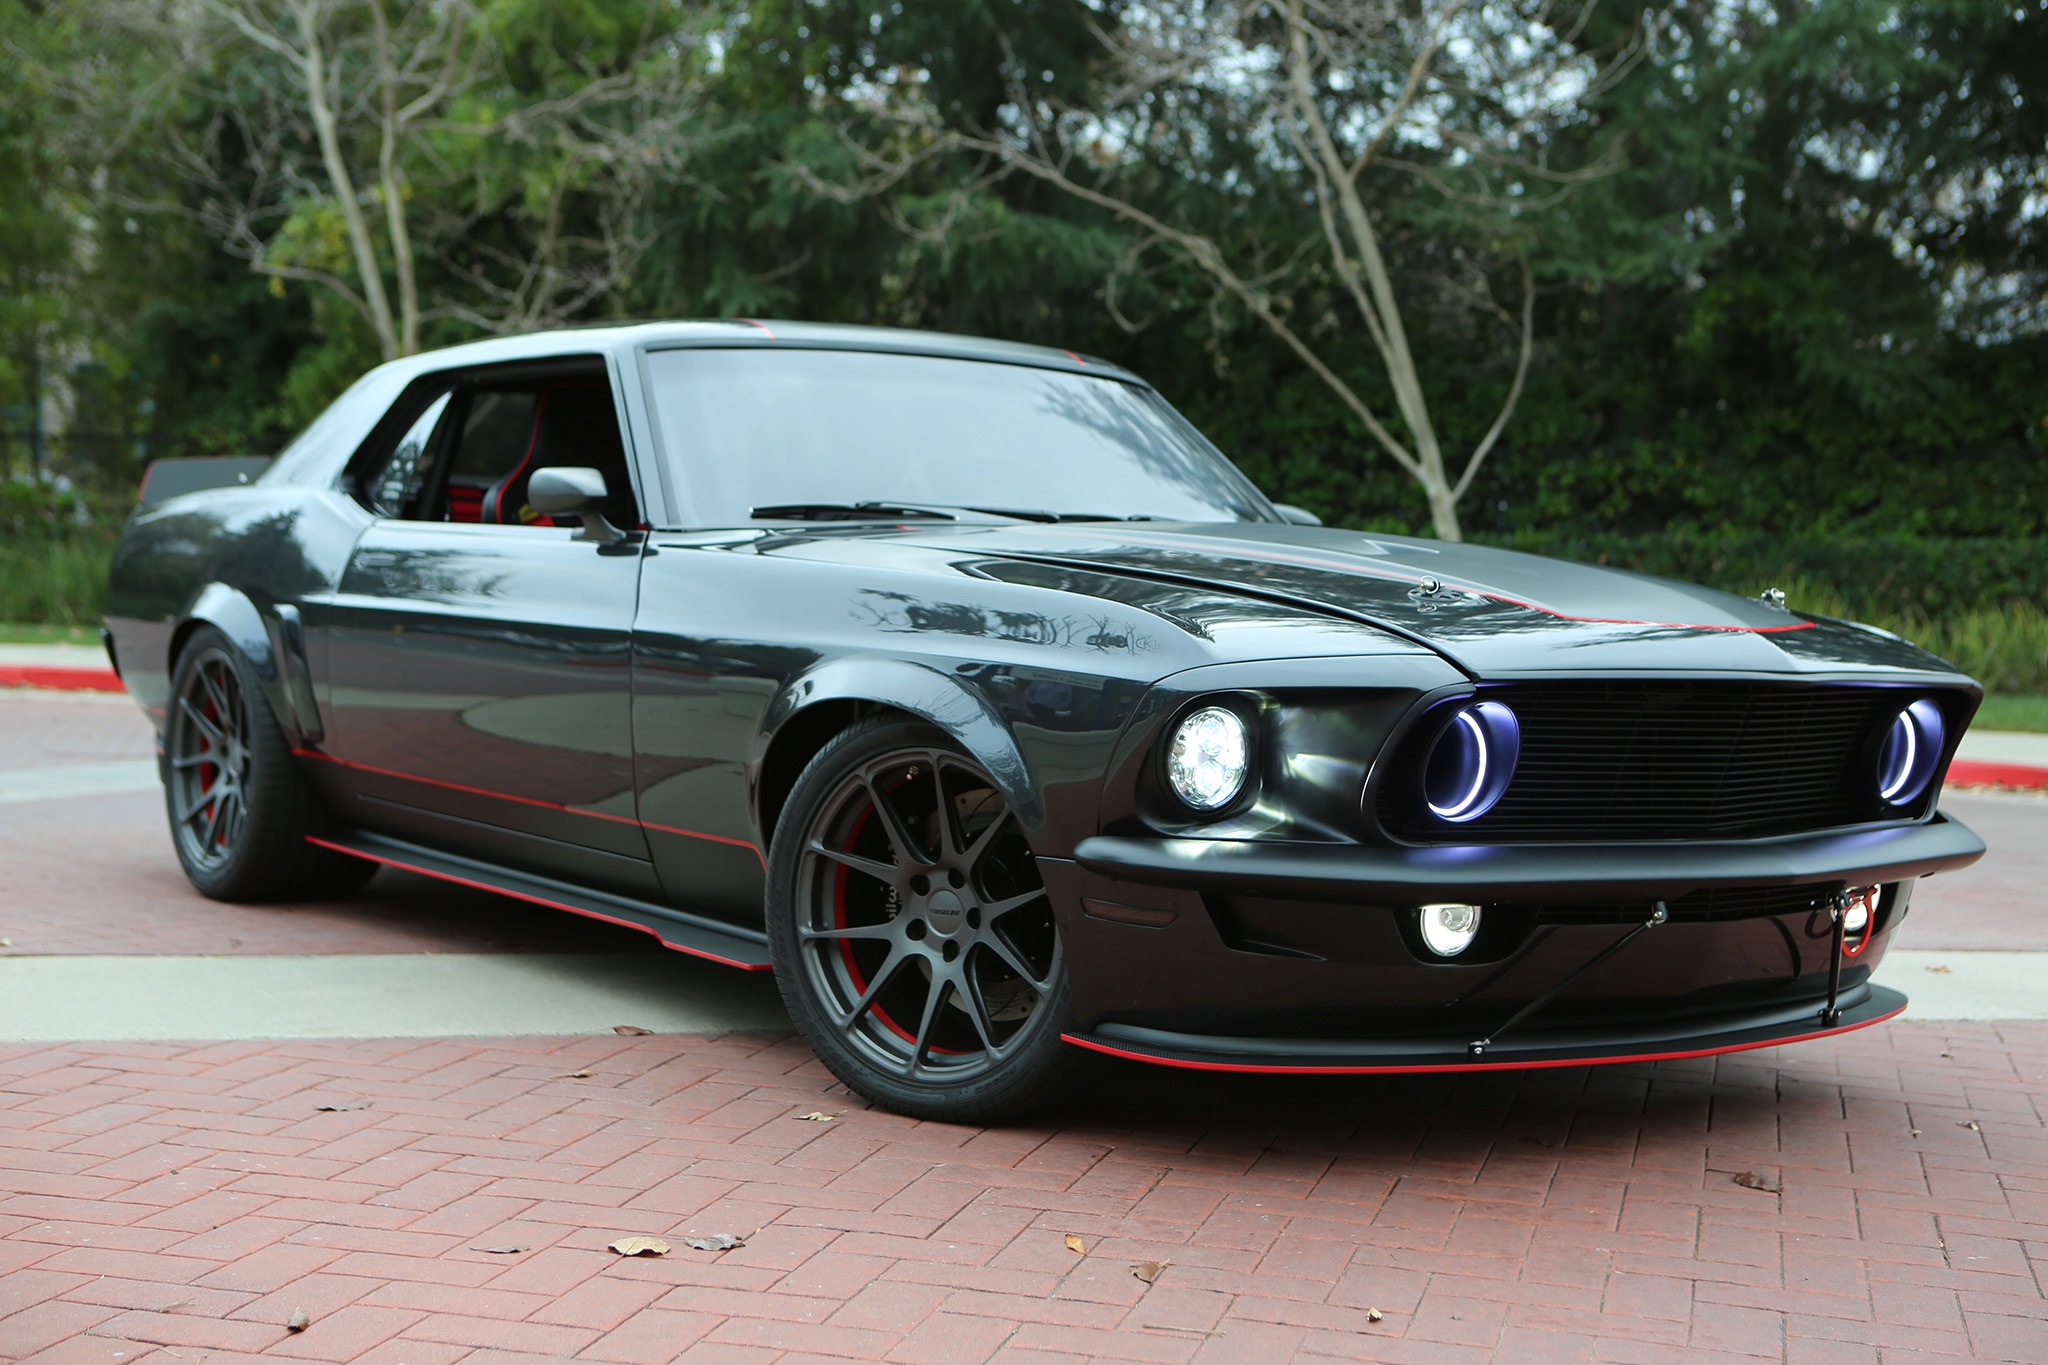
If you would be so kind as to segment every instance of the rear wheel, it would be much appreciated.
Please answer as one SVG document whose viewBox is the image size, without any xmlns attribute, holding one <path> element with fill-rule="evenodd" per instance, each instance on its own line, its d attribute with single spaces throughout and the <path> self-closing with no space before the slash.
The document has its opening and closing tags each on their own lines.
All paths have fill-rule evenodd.
<svg viewBox="0 0 2048 1365">
<path fill-rule="evenodd" d="M 1044 1103 L 1068 1082 L 1080 1058 L 1059 1039 L 1070 1012 L 1069 989 L 1051 904 L 1016 816 L 987 774 L 935 728 L 908 720 L 869 721 L 840 736 L 813 760 L 792 789 L 771 849 L 767 922 L 780 986 L 794 1020 L 823 1061 L 846 1085 L 885 1107 L 924 1118 L 982 1123 Z"/>
<path fill-rule="evenodd" d="M 174 846 L 189 881 L 207 897 L 232 901 L 344 895 L 362 886 L 376 865 L 308 845 L 318 806 L 245 659 L 217 629 L 201 626 L 187 642 L 174 668 L 170 711 L 165 736 L 165 797 Z"/>
</svg>

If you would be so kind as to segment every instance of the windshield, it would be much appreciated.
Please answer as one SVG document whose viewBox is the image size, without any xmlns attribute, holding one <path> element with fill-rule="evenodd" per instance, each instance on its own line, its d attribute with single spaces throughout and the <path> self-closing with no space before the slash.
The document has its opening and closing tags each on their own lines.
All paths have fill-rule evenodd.
<svg viewBox="0 0 2048 1365">
<path fill-rule="evenodd" d="M 1271 521 L 1275 515 L 1259 492 L 1163 400 L 1136 384 L 1000 363 L 867 352 L 704 348 L 654 352 L 648 357 L 658 421 L 697 526 L 735 525 L 753 519 L 755 510 L 869 503 L 1195 521 Z"/>
</svg>

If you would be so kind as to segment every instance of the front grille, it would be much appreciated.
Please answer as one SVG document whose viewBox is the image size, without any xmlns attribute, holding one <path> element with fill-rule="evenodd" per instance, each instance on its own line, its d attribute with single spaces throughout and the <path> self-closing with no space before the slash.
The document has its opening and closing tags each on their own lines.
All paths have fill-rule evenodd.
<svg viewBox="0 0 2048 1365">
<path fill-rule="evenodd" d="M 1503 687 L 1483 694 L 1511 705 L 1521 725 L 1521 756 L 1515 775 L 1497 806 L 1474 821 L 1450 827 L 1431 819 L 1420 800 L 1417 773 L 1438 725 L 1427 719 L 1403 747 L 1380 786 L 1377 812 L 1384 826 L 1398 837 L 1421 841 L 1492 842 L 1648 841 L 1751 837 L 1824 829 L 1884 817 L 1873 792 L 1875 738 L 1902 702 L 1894 690 L 1853 686 L 1611 681 Z"/>
<path fill-rule="evenodd" d="M 1710 923 L 1808 913 L 1820 906 L 1838 889 L 1839 882 L 1792 887 L 1744 888 L 1716 888 L 1695 892 L 1666 903 L 1671 923 Z M 1648 901 L 1617 905 L 1579 905 L 1564 903 L 1507 903 L 1498 909 L 1529 913 L 1538 924 L 1642 924 L 1652 907 Z"/>
</svg>

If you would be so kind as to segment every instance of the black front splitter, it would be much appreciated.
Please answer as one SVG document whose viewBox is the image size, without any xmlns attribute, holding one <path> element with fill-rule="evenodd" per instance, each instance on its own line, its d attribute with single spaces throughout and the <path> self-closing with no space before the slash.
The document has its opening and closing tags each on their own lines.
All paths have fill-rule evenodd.
<svg viewBox="0 0 2048 1365">
<path fill-rule="evenodd" d="M 1986 851 L 1981 839 L 1959 822 L 1939 813 L 1924 824 L 1874 827 L 1760 840 L 1650 844 L 1373 846 L 1244 839 L 1095 836 L 1080 841 L 1074 859 L 1091 871 L 1121 880 L 1175 888 L 1397 905 L 1446 900 L 1673 900 L 1709 887 L 1775 887 L 1841 881 L 1853 886 L 1890 882 L 1968 866 Z"/>
<path fill-rule="evenodd" d="M 1248 1073 L 1318 1075 L 1485 1071 L 1673 1060 L 1756 1049 L 1832 1036 L 1886 1021 L 1906 1009 L 1906 996 L 1886 986 L 1867 985 L 1844 994 L 1838 1023 L 1824 1025 L 1816 1005 L 1707 1021 L 1678 1019 L 1667 1025 L 1636 1025 L 1625 1031 L 1550 1031 L 1491 1042 L 1480 1059 L 1469 1053 L 1470 1038 L 1347 1040 L 1242 1038 L 1179 1033 L 1114 1023 L 1063 1036 L 1070 1044 L 1117 1057 L 1177 1068 Z"/>
</svg>

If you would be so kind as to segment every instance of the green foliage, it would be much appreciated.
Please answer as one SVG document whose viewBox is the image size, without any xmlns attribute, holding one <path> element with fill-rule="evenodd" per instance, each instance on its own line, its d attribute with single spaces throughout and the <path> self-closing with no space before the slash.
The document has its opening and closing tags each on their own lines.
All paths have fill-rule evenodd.
<svg viewBox="0 0 2048 1365">
<path fill-rule="evenodd" d="M 2048 695 L 2016 696 L 1988 695 L 1972 724 L 1972 729 L 1981 729 L 2048 733 Z"/>
</svg>

